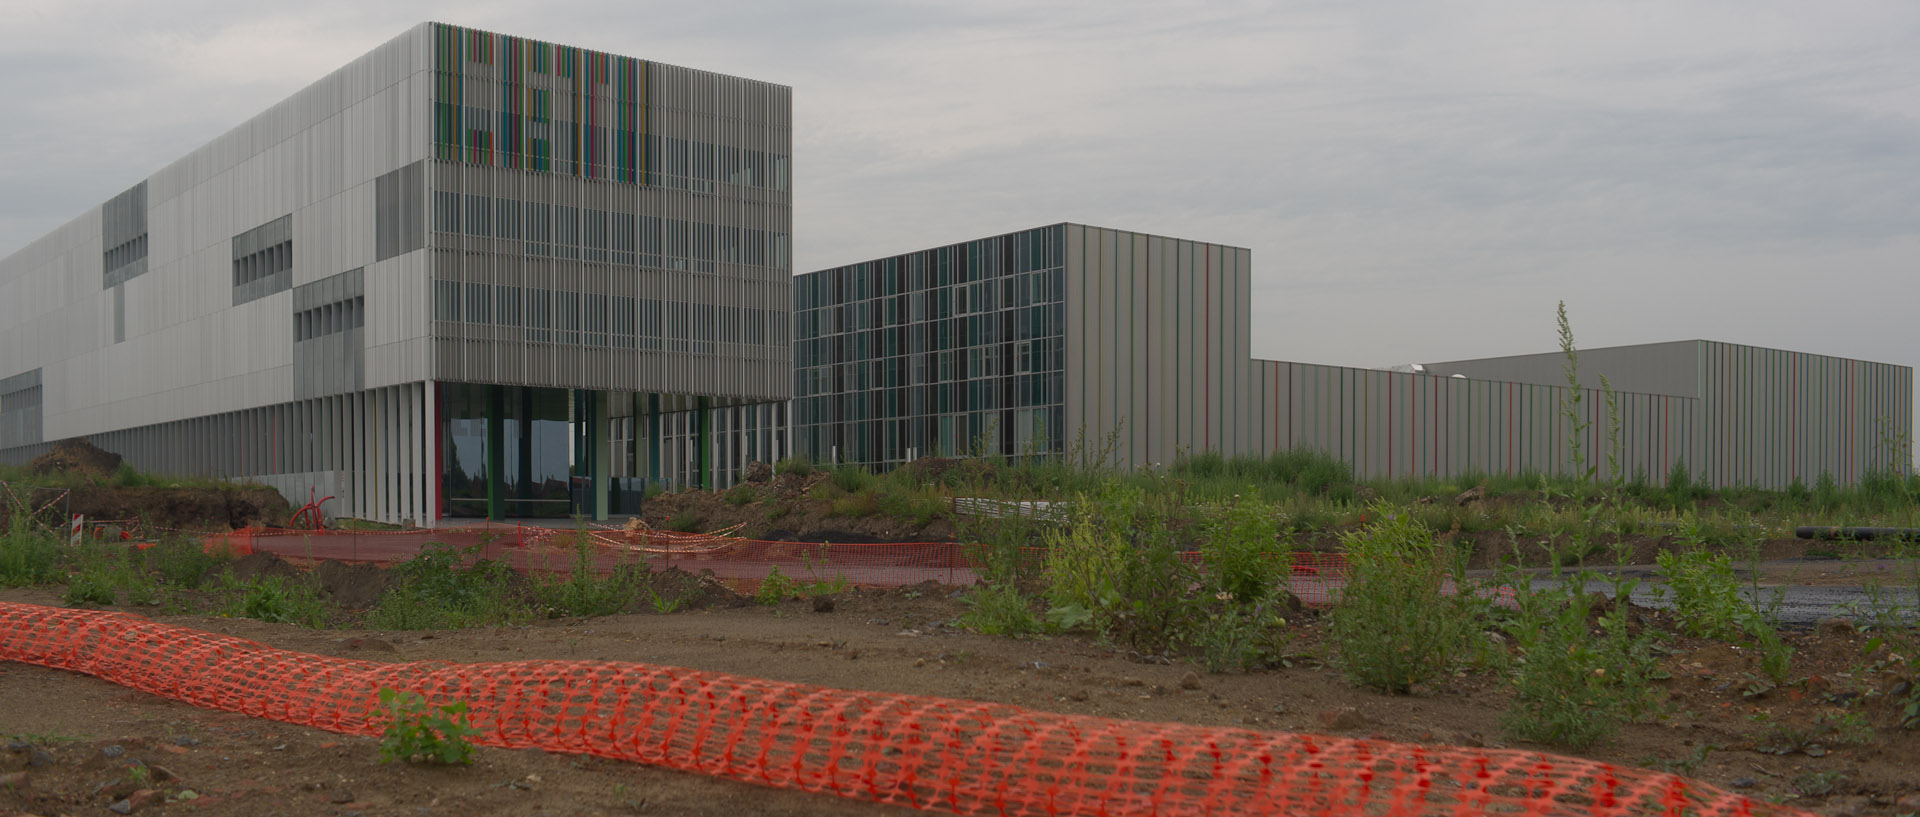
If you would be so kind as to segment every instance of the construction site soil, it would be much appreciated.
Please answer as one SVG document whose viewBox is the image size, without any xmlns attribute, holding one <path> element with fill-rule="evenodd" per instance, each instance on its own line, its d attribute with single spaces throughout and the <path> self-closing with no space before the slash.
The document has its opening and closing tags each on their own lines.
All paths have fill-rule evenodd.
<svg viewBox="0 0 1920 817">
<path fill-rule="evenodd" d="M 851 689 L 945 696 L 1096 716 L 1321 733 L 1429 744 L 1543 749 L 1504 740 L 1499 723 L 1511 695 L 1499 678 L 1463 672 L 1399 697 L 1358 690 L 1330 665 L 1323 623 L 1310 612 L 1292 623 L 1291 667 L 1255 673 L 1207 674 L 1191 664 L 1144 661 L 1083 636 L 1005 639 L 964 632 L 955 623 L 964 609 L 957 589 L 935 585 L 841 592 L 825 613 L 809 600 L 758 606 L 709 583 L 694 609 L 455 631 L 399 632 L 345 628 L 317 630 L 239 619 L 126 610 L 160 620 L 306 652 L 379 661 L 597 660 L 670 665 Z M 0 685 L 0 814 L 98 814 L 115 805 L 145 814 L 266 815 L 476 815 L 761 814 L 822 815 L 908 813 L 901 809 L 748 785 L 596 758 L 481 748 L 472 767 L 446 768 L 380 763 L 379 741 L 191 707 L 67 672 L 3 663 Z M 1841 621 L 1793 634 L 1796 684 L 1753 695 L 1759 656 L 1736 646 L 1676 637 L 1664 658 L 1663 715 L 1629 727 L 1586 755 L 1610 763 L 1668 769 L 1736 791 L 1837 815 L 1911 813 L 1920 807 L 1920 736 L 1899 726 L 1899 701 L 1886 693 L 1905 680 L 1875 670 L 1888 659 L 1887 648 Z M 372 598 L 384 584 L 377 568 L 322 564 L 319 578 L 339 602 Z M 0 590 L 0 600 L 60 606 L 57 588 Z M 271 557 L 255 556 L 234 566 L 250 573 L 292 571 Z M 1829 728 L 1854 715 L 1845 731 Z"/>
</svg>

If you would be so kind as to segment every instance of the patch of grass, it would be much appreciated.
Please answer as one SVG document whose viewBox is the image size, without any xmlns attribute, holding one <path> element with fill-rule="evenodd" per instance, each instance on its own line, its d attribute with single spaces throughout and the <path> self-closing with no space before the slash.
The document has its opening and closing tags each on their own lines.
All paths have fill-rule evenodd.
<svg viewBox="0 0 1920 817">
<path fill-rule="evenodd" d="M 800 457 L 789 457 L 779 461 L 775 466 L 775 475 L 792 475 L 803 478 L 810 475 L 815 470 L 811 461 Z"/>
<path fill-rule="evenodd" d="M 861 467 L 843 463 L 832 470 L 830 477 L 831 482 L 842 491 L 851 494 L 861 493 L 872 487 L 877 478 Z"/>
<path fill-rule="evenodd" d="M 759 498 L 759 492 L 752 486 L 744 483 L 735 486 L 724 494 L 724 501 L 730 506 L 739 507 L 756 502 Z"/>
<path fill-rule="evenodd" d="M 341 517 L 334 520 L 335 527 L 340 530 L 373 531 L 390 531 L 403 529 L 400 525 L 356 518 Z"/>
<path fill-rule="evenodd" d="M 1010 584 L 981 584 L 969 591 L 963 599 L 969 608 L 960 617 L 961 626 L 986 635 L 1018 636 L 1041 632 L 1045 625 L 1040 615 L 1034 610 L 1031 601 Z"/>
<path fill-rule="evenodd" d="M 849 493 L 832 500 L 827 515 L 831 517 L 864 518 L 878 513 L 880 509 L 880 499 L 876 490 L 866 489 L 856 493 Z"/>
<path fill-rule="evenodd" d="M 11 509 L 7 530 L 0 536 L 0 586 L 24 586 L 53 583 L 61 578 L 60 557 L 62 543 L 56 535 L 36 526 L 25 509 L 17 507 Z"/>
<path fill-rule="evenodd" d="M 65 599 L 71 605 L 111 605 L 117 603 L 116 598 L 122 596 L 129 605 L 143 606 L 158 603 L 159 585 L 147 567 L 141 552 L 127 545 L 88 540 L 76 547 L 64 549 L 71 567 Z"/>
<path fill-rule="evenodd" d="M 230 599 L 221 611 L 225 615 L 249 618 L 274 623 L 294 624 L 315 629 L 324 627 L 326 622 L 326 607 L 317 590 L 309 583 L 276 576 L 259 576 L 250 581 L 237 580 L 227 573 L 225 590 Z"/>
<path fill-rule="evenodd" d="M 650 583 L 642 583 L 641 586 L 651 608 L 656 614 L 670 614 L 678 611 L 686 606 L 691 600 L 691 594 L 685 591 L 671 596 L 662 593 Z"/>
<path fill-rule="evenodd" d="M 219 567 L 232 559 L 229 553 L 209 552 L 201 543 L 185 538 L 168 538 L 145 551 L 146 561 L 166 583 L 182 588 L 193 589 L 202 586 L 210 576 L 214 575 Z"/>
<path fill-rule="evenodd" d="M 430 707 L 419 693 L 383 687 L 378 692 L 384 725 L 381 746 L 381 763 L 400 760 L 405 762 L 444 765 L 470 765 L 473 760 L 473 747 L 468 738 L 476 733 L 466 715 L 469 705 L 464 701 Z"/>
</svg>

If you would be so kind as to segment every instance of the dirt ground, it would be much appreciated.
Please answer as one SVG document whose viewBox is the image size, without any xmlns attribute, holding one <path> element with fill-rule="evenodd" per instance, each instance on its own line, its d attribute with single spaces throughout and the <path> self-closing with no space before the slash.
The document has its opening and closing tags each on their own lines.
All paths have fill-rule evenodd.
<svg viewBox="0 0 1920 817">
<path fill-rule="evenodd" d="M 953 625 L 963 609 L 952 588 L 927 586 L 846 592 L 826 614 L 799 600 L 773 607 L 721 605 L 668 615 L 640 614 L 480 630 L 424 632 L 318 630 L 207 616 L 155 616 L 162 621 L 248 638 L 282 648 L 374 660 L 596 659 L 656 663 L 840 687 L 999 701 L 1037 709 L 1123 718 L 1315 732 L 1423 743 L 1534 748 L 1504 741 L 1499 724 L 1508 692 L 1486 675 L 1462 674 L 1400 698 L 1355 689 L 1323 661 L 1322 624 L 1310 614 L 1296 623 L 1292 667 L 1271 672 L 1209 675 L 1190 665 L 1143 663 L 1081 637 L 1013 639 L 972 635 Z M 0 665 L 0 814 L 101 814 L 119 802 L 141 814 L 287 815 L 817 815 L 906 814 L 905 810 L 740 784 L 608 760 L 482 748 L 472 768 L 435 768 L 379 763 L 378 741 L 189 707 L 83 676 L 17 664 Z M 1902 814 L 1920 809 L 1920 736 L 1897 726 L 1898 711 L 1886 691 L 1902 680 L 1873 670 L 1887 652 L 1847 626 L 1795 634 L 1797 686 L 1747 697 L 1758 657 L 1738 648 L 1679 638 L 1664 658 L 1666 713 L 1658 722 L 1634 725 L 1589 755 L 1608 762 L 1668 769 L 1731 789 L 1837 815 Z M 0 590 L 0 600 L 59 605 L 54 589 Z M 1852 711 L 1865 717 L 1848 735 L 1823 732 L 1816 723 Z"/>
</svg>

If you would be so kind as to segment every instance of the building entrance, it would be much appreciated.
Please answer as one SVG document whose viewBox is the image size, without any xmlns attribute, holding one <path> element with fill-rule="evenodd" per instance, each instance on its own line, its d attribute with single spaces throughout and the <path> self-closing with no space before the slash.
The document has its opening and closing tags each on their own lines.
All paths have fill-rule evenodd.
<svg viewBox="0 0 1920 817">
<path fill-rule="evenodd" d="M 443 517 L 562 518 L 577 514 L 595 517 L 593 393 L 552 388 L 442 383 L 440 388 Z"/>
</svg>

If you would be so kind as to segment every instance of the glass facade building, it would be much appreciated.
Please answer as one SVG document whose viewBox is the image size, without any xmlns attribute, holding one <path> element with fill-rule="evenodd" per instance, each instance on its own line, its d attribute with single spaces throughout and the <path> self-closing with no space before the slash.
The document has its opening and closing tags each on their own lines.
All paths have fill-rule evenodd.
<svg viewBox="0 0 1920 817">
<path fill-rule="evenodd" d="M 1063 449 L 1065 360 L 1064 225 L 1054 225 L 800 275 L 794 280 L 794 383 L 793 426 L 797 449 L 817 458 L 885 467 L 925 455 L 1060 453 Z"/>
<path fill-rule="evenodd" d="M 1057 224 L 803 274 L 794 283 L 794 450 L 817 459 L 888 468 L 918 457 L 962 455 L 1111 457 L 1120 464 L 1141 463 L 1162 449 L 1229 445 L 1248 412 L 1202 393 L 1210 388 L 1232 396 L 1247 369 L 1244 303 L 1251 257 L 1244 249 L 1073 224 Z"/>
</svg>

